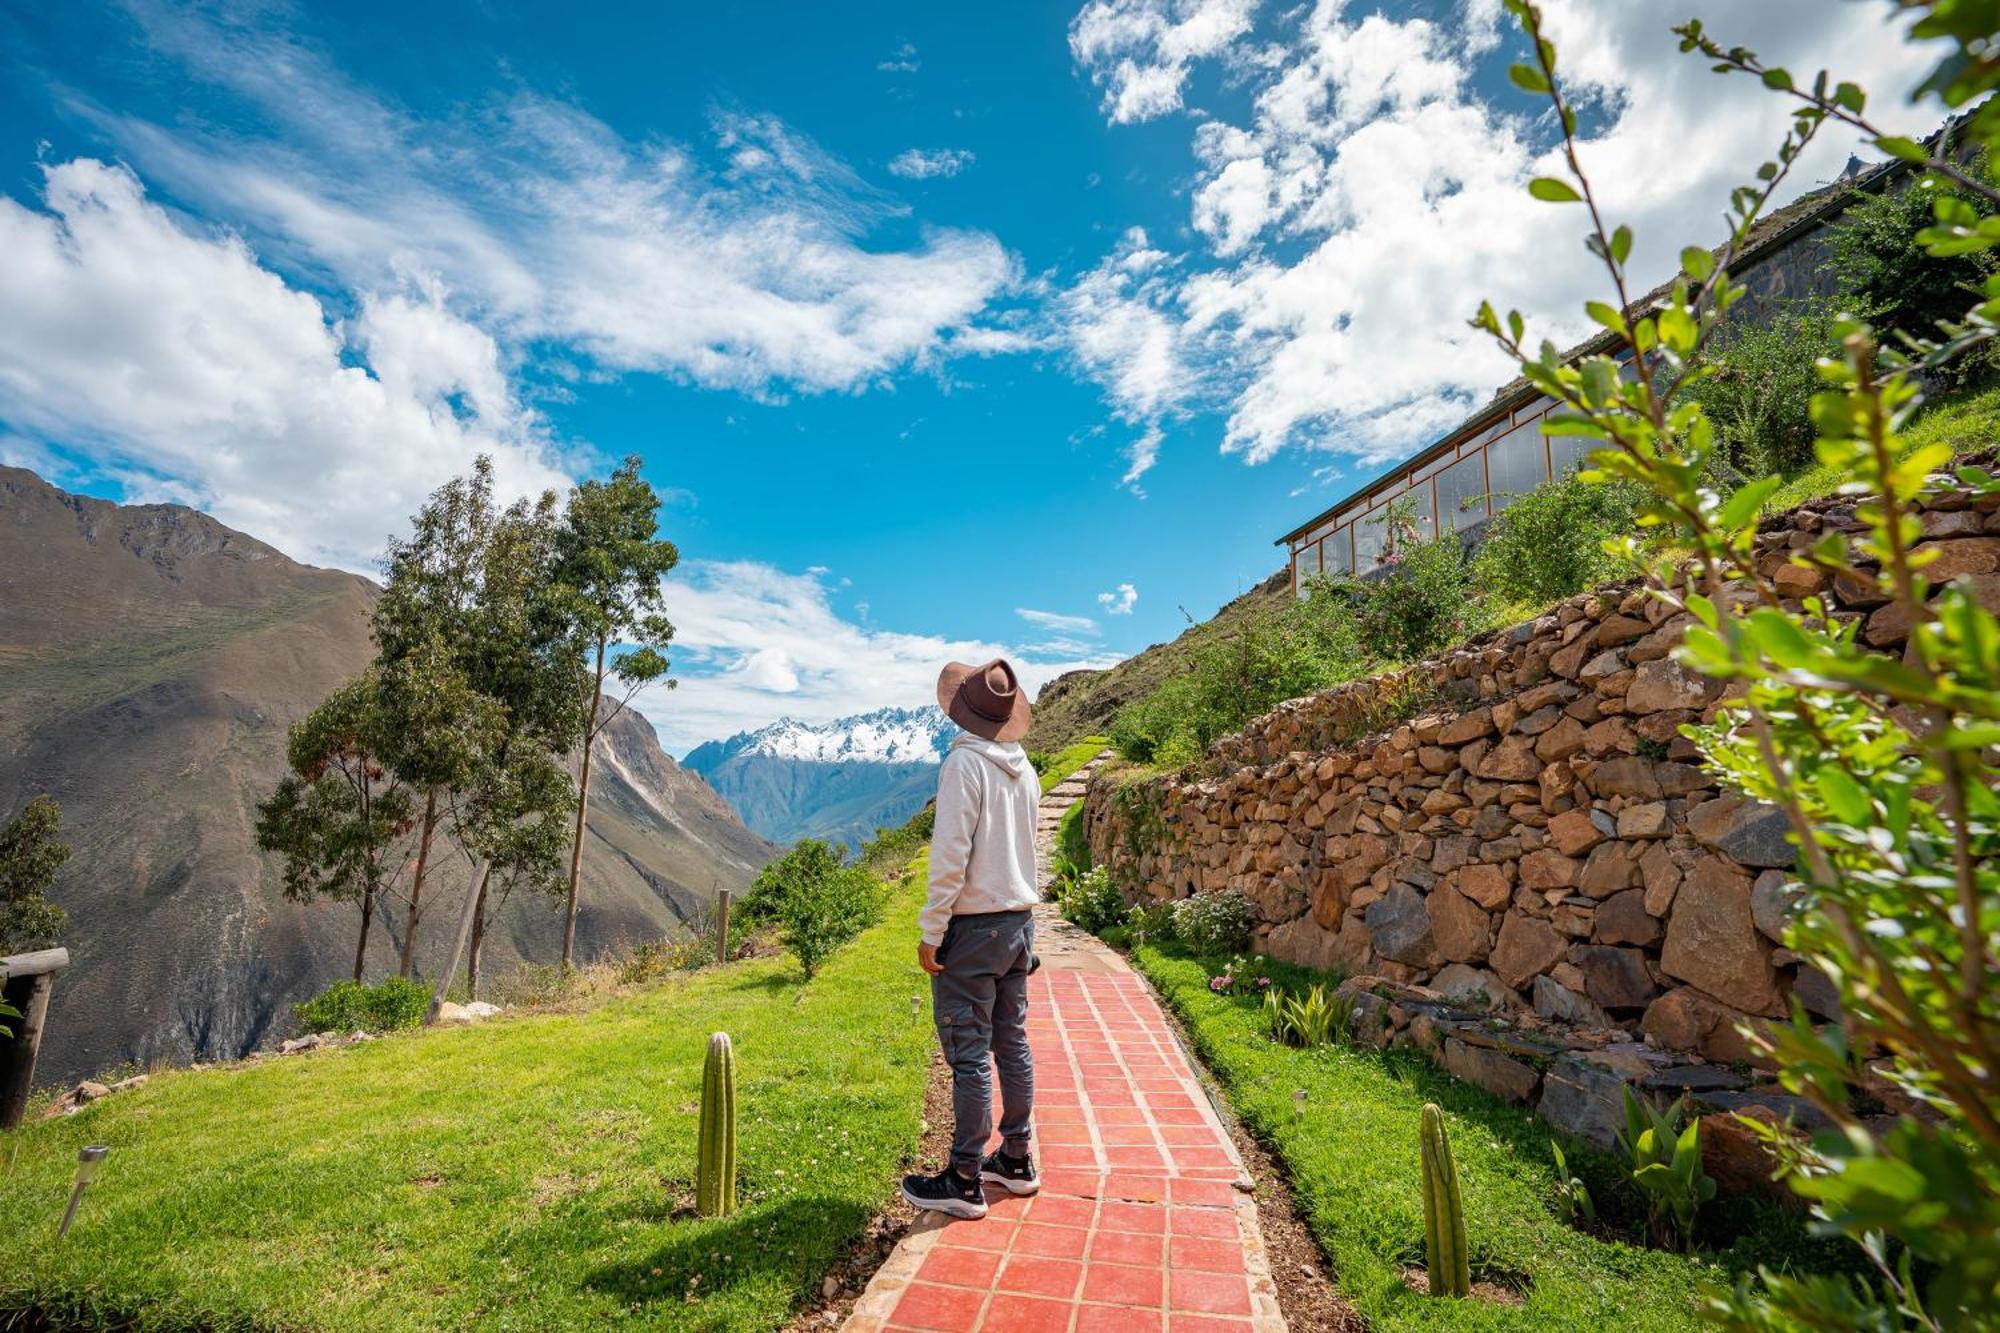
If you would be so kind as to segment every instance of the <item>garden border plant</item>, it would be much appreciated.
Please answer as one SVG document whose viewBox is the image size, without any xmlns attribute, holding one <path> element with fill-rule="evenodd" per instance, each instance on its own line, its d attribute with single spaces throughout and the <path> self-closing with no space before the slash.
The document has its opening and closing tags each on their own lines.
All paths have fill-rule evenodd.
<svg viewBox="0 0 2000 1333">
<path fill-rule="evenodd" d="M 1830 530 L 1795 562 L 1875 593 L 1911 624 L 1903 661 L 1867 651 L 1816 596 L 1790 607 L 1749 554 L 1759 511 L 1780 480 L 1766 477 L 1722 498 L 1705 484 L 1717 445 L 1714 428 L 1686 387 L 1710 371 L 1702 354 L 1743 291 L 1729 265 L 1803 148 L 1829 122 L 1994 205 L 2000 192 L 1969 173 L 1942 139 L 1934 147 L 1884 133 L 1866 118 L 1866 92 L 1821 72 L 1807 84 L 1742 47 L 1723 47 L 1695 21 L 1676 29 L 1683 47 L 1794 100 L 1792 126 L 1773 159 L 1731 197 L 1731 236 L 1719 252 L 1689 246 L 1672 289 L 1650 309 L 1634 303 L 1626 278 L 1632 231 L 1609 223 L 1576 152 L 1576 119 L 1557 76 L 1557 54 L 1529 0 L 1505 0 L 1534 54 L 1509 72 L 1516 85 L 1549 101 L 1561 133 L 1565 175 L 1531 182 L 1534 197 L 1588 212 L 1587 246 L 1605 268 L 1617 303 L 1590 302 L 1588 314 L 1630 349 L 1636 374 L 1607 354 L 1566 362 L 1551 343 L 1530 351 L 1523 317 L 1482 305 L 1476 321 L 1560 407 L 1544 430 L 1594 441 L 1589 478 L 1623 478 L 1648 492 L 1640 522 L 1673 533 L 1688 563 L 1652 556 L 1629 538 L 1623 553 L 1649 576 L 1654 594 L 1695 618 L 1677 658 L 1735 689 L 1713 723 L 1683 729 L 1728 786 L 1783 810 L 1798 849 L 1799 892 L 1785 942 L 1837 986 L 1844 1023 L 1817 1029 L 1798 1008 L 1791 1028 L 1752 1038 L 1777 1062 L 1785 1086 L 1811 1100 L 1837 1129 L 1809 1140 L 1750 1120 L 1826 1232 L 1851 1238 L 1876 1279 L 1802 1278 L 1771 1271 L 1713 1294 L 1707 1312 L 1728 1327 L 1994 1328 L 2000 1320 L 2000 1002 L 1989 974 L 2000 948 L 2000 626 L 1963 579 L 1932 586 L 1911 502 L 1934 491 L 1949 447 L 1905 449 L 1897 438 L 1922 397 L 1913 372 L 1943 366 L 2000 330 L 2000 278 L 1988 278 L 1983 299 L 1935 337 L 1885 348 L 1862 320 L 1841 318 L 1812 405 L 1816 455 L 1859 496 L 1860 537 Z M 2000 89 L 2000 4 L 1992 0 L 1912 0 L 1914 38 L 1943 40 L 1948 50 L 1925 89 L 1960 107 Z M 1933 224 L 1916 238 L 1936 257 L 1979 253 L 2000 244 L 2000 218 L 1938 191 Z M 1860 1122 L 1855 1084 L 1903 1111 L 1879 1137 Z M 2000 146 L 2000 102 L 1988 98 L 1966 127 L 1981 148 Z M 1960 468 L 1957 482 L 1980 498 L 2000 494 L 2000 482 L 1979 468 Z"/>
</svg>

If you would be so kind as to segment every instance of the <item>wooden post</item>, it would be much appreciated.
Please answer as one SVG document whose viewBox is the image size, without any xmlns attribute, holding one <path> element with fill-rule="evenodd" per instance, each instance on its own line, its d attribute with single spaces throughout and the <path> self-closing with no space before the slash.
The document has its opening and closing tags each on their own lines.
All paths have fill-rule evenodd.
<svg viewBox="0 0 2000 1333">
<path fill-rule="evenodd" d="M 728 961 L 728 939 L 731 903 L 731 894 L 728 889 L 719 890 L 717 901 L 717 929 L 716 940 L 717 962 L 724 963 Z"/>
<path fill-rule="evenodd" d="M 7 1003 L 21 1012 L 22 1018 L 6 1020 L 15 1032 L 11 1039 L 0 1038 L 0 1130 L 10 1130 L 20 1125 L 31 1091 L 55 973 L 69 965 L 68 950 L 57 948 L 0 959 L 0 971 L 5 977 L 3 994 Z"/>
</svg>

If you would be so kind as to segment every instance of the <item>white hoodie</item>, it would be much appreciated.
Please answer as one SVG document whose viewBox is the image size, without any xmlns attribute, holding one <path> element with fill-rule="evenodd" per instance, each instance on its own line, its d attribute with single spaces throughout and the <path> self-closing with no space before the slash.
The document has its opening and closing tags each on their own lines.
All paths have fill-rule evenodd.
<svg viewBox="0 0 2000 1333">
<path fill-rule="evenodd" d="M 1040 782 L 1020 744 L 994 742 L 967 733 L 955 738 L 942 764 L 931 848 L 928 899 L 920 918 L 921 940 L 933 946 L 941 944 L 951 916 L 1031 908 L 1040 898 L 1035 839 Z"/>
</svg>

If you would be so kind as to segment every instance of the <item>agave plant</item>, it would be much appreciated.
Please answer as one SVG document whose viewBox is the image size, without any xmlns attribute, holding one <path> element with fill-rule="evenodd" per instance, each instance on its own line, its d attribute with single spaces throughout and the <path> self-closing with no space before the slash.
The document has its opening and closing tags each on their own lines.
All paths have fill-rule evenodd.
<svg viewBox="0 0 2000 1333">
<path fill-rule="evenodd" d="M 1635 1096 L 1628 1087 L 1624 1092 L 1626 1127 L 1619 1135 L 1619 1143 L 1628 1160 L 1631 1180 L 1647 1199 L 1650 1228 L 1656 1240 L 1685 1250 L 1690 1246 L 1699 1207 L 1716 1196 L 1716 1183 L 1701 1170 L 1700 1119 L 1689 1119 L 1685 1099 L 1677 1100 L 1664 1111 Z"/>
<path fill-rule="evenodd" d="M 1581 1178 L 1572 1173 L 1560 1144 L 1551 1139 L 1551 1148 L 1556 1168 L 1558 1197 L 1564 1207 L 1570 1225 L 1581 1228 L 1594 1228 L 1598 1222 L 1594 1202 L 1586 1184 Z"/>
<path fill-rule="evenodd" d="M 1353 997 L 1330 995 L 1324 986 L 1317 984 L 1302 994 L 1287 994 L 1274 989 L 1266 992 L 1263 1008 L 1265 1019 L 1273 1039 L 1293 1046 L 1310 1047 L 1347 1040 L 1354 1009 Z"/>
</svg>

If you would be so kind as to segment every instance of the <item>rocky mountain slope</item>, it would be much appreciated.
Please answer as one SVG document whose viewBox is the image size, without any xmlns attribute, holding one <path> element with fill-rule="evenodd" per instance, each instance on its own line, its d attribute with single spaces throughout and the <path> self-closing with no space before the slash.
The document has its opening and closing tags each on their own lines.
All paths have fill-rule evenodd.
<svg viewBox="0 0 2000 1333">
<path fill-rule="evenodd" d="M 180 506 L 122 506 L 65 493 L 24 470 L 0 468 L 0 818 L 44 790 L 60 801 L 73 855 L 55 894 L 71 915 L 72 968 L 58 980 L 40 1074 L 51 1082 L 127 1060 L 210 1058 L 237 1055 L 290 1023 L 288 1006 L 348 972 L 358 917 L 349 907 L 284 902 L 278 870 L 254 845 L 255 805 L 280 777 L 285 729 L 371 658 L 367 615 L 378 588 L 356 575 L 301 565 L 263 543 Z M 579 936 L 584 955 L 666 932 L 725 887 L 740 891 L 775 849 L 744 827 L 717 793 L 665 755 L 644 719 L 629 709 L 606 731 L 595 792 Z M 545 902 L 510 902 L 491 935 L 489 977 L 524 958 L 547 962 L 559 955 L 561 914 Z M 420 966 L 441 949 L 465 876 L 450 856 L 420 939 Z M 393 967 L 402 926 L 394 919 L 370 943 L 371 976 Z"/>
<path fill-rule="evenodd" d="M 707 779 L 759 834 L 783 844 L 811 836 L 855 848 L 879 827 L 899 825 L 935 794 L 937 766 L 957 729 L 935 705 L 912 709 L 883 709 L 822 724 L 809 724 L 786 718 L 760 729 L 704 744 L 687 755 L 684 765 Z"/>
</svg>

